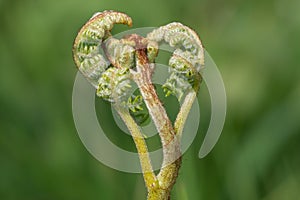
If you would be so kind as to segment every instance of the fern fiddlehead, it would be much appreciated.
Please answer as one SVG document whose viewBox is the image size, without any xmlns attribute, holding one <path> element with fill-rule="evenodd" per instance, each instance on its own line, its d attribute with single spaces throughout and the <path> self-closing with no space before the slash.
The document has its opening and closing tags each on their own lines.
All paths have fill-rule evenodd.
<svg viewBox="0 0 300 200">
<path fill-rule="evenodd" d="M 109 65 L 109 61 L 102 55 L 101 56 L 100 50 L 103 40 L 110 36 L 110 31 L 113 27 L 114 24 L 126 24 L 131 27 L 132 21 L 130 17 L 123 13 L 111 11 L 103 11 L 105 12 L 95 14 L 80 30 L 74 42 L 73 49 L 73 55 L 75 63 L 79 70 L 88 80 L 93 86 L 97 87 L 99 78 L 102 73 L 107 69 Z"/>
<path fill-rule="evenodd" d="M 131 18 L 123 13 L 112 11 L 105 11 L 100 13 L 96 13 L 80 30 L 74 42 L 73 51 L 74 60 L 79 70 L 96 89 L 98 96 L 112 103 L 114 107 L 127 126 L 132 135 L 138 151 L 145 181 L 148 192 L 148 200 L 166 200 L 170 198 L 170 192 L 178 175 L 178 171 L 181 163 L 180 140 L 180 136 L 186 119 L 192 104 L 196 96 L 201 80 L 200 70 L 204 65 L 204 51 L 200 40 L 196 33 L 188 27 L 178 23 L 171 23 L 154 30 L 144 38 L 135 34 L 128 35 L 119 40 L 114 38 L 110 32 L 114 24 L 125 24 L 131 27 L 132 23 Z M 152 75 L 155 68 L 155 60 L 159 51 L 159 45 L 164 42 L 175 48 L 175 50 L 169 61 L 169 69 L 170 75 L 163 86 L 166 96 L 174 95 L 179 99 L 185 96 L 184 100 L 174 124 L 170 121 L 163 105 L 159 99 L 152 81 Z M 133 117 L 132 113 L 137 113 L 143 109 L 144 102 L 161 138 L 163 153 L 163 165 L 157 177 L 153 171 L 146 144 L 140 129 Z M 135 95 L 131 94 L 131 90 L 133 81 L 137 84 L 141 95 Z"/>
</svg>

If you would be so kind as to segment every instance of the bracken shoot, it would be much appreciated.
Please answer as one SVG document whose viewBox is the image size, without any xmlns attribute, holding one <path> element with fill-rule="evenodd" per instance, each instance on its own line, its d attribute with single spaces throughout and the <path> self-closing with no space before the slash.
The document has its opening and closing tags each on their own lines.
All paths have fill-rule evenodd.
<svg viewBox="0 0 300 200">
<path fill-rule="evenodd" d="M 112 103 L 113 106 L 130 131 L 138 152 L 145 182 L 148 193 L 147 200 L 166 200 L 170 199 L 170 193 L 175 183 L 181 163 L 181 152 L 180 147 L 182 131 L 186 120 L 193 103 L 196 98 L 202 78 L 200 72 L 204 65 L 204 49 L 198 36 L 193 30 L 188 27 L 176 22 L 165 25 L 158 28 L 149 33 L 146 38 L 135 34 L 127 35 L 121 39 L 117 39 L 112 36 L 110 32 L 115 24 L 124 24 L 129 26 L 133 25 L 130 17 L 123 13 L 114 11 L 105 11 L 100 13 L 96 13 L 80 30 L 75 40 L 73 48 L 73 54 L 75 63 L 79 70 L 96 89 L 98 96 Z M 155 70 L 155 59 L 158 55 L 159 51 L 159 46 L 164 43 L 175 49 L 169 61 L 169 70 L 170 76 L 162 86 L 166 96 L 175 95 L 179 100 L 184 99 L 174 124 L 171 122 L 163 105 L 158 97 L 157 92 L 152 82 L 152 76 Z M 154 173 L 144 135 L 138 125 L 134 114 L 144 109 L 142 104 L 145 104 L 149 114 L 153 121 L 159 134 L 163 150 L 163 160 L 161 168 L 158 174 Z M 141 95 L 134 95 L 130 93 L 133 84 L 136 84 Z"/>
</svg>

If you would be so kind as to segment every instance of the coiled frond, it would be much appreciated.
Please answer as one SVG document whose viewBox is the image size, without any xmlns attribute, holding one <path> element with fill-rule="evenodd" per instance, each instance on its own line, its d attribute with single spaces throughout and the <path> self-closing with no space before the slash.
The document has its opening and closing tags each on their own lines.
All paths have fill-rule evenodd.
<svg viewBox="0 0 300 200">
<path fill-rule="evenodd" d="M 126 24 L 131 27 L 132 21 L 130 17 L 123 13 L 112 11 L 105 11 L 100 13 L 96 13 L 81 29 L 78 34 L 74 42 L 73 49 L 73 54 L 74 60 L 76 65 L 80 71 L 94 87 L 98 87 L 98 80 L 103 72 L 107 69 L 109 65 L 109 61 L 107 61 L 101 52 L 101 45 L 104 39 L 105 39 L 110 35 L 109 31 L 112 29 L 114 24 Z"/>
<path fill-rule="evenodd" d="M 171 47 L 175 48 L 175 50 L 169 61 L 169 65 L 171 68 L 169 71 L 170 75 L 163 87 L 167 97 L 171 94 L 176 96 L 180 99 L 187 90 L 192 88 L 194 89 L 199 88 L 194 84 L 199 84 L 201 79 L 200 70 L 204 65 L 204 50 L 200 40 L 196 33 L 191 29 L 189 27 L 185 26 L 180 23 L 174 22 L 154 30 L 147 35 L 147 39 L 160 43 L 164 42 L 168 43 Z"/>
<path fill-rule="evenodd" d="M 111 37 L 106 41 L 105 45 L 106 51 L 110 61 L 113 65 L 113 66 L 121 68 L 132 68 L 135 63 L 134 61 L 135 55 L 134 43 L 126 40 L 119 40 Z"/>
<path fill-rule="evenodd" d="M 117 103 L 123 102 L 128 99 L 128 92 L 131 87 L 129 70 L 127 69 L 121 69 L 113 67 L 110 68 L 109 68 L 104 72 L 103 72 L 98 82 L 97 95 L 97 96 L 101 97 L 106 100 L 112 102 L 119 102 Z"/>
</svg>

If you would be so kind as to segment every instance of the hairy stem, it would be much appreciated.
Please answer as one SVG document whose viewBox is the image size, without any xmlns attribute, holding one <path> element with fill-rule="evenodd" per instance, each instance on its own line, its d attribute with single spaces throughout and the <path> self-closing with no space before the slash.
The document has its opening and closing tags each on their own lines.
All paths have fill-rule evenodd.
<svg viewBox="0 0 300 200">
<path fill-rule="evenodd" d="M 195 78 L 195 83 L 193 87 L 187 93 L 181 106 L 178 114 L 174 123 L 174 128 L 180 142 L 182 135 L 183 129 L 188 116 L 194 102 L 197 97 L 198 92 L 200 88 L 200 84 L 202 80 L 201 74 L 199 73 Z"/>
<path fill-rule="evenodd" d="M 186 121 L 190 110 L 193 104 L 197 94 L 194 90 L 191 90 L 186 96 L 181 107 L 179 112 L 177 116 L 174 124 L 174 128 L 179 139 L 181 139 L 184 126 L 184 125 Z"/>
<path fill-rule="evenodd" d="M 146 143 L 141 132 L 139 127 L 131 116 L 129 112 L 126 108 L 122 107 L 115 103 L 114 107 L 117 112 L 124 122 L 129 130 L 135 143 L 138 153 L 143 174 L 143 175 L 148 192 L 158 188 L 158 181 L 153 171 L 153 170 Z"/>
<path fill-rule="evenodd" d="M 145 48 L 145 46 L 143 46 L 141 38 L 134 36 L 133 40 L 134 39 L 137 45 L 136 56 L 136 68 L 137 72 L 132 71 L 134 76 L 134 80 L 138 86 L 148 109 L 151 117 L 155 125 L 160 136 L 162 145 L 163 153 L 163 161 L 161 170 L 157 177 L 159 183 L 159 187 L 149 192 L 148 196 L 148 200 L 166 200 L 170 198 L 170 192 L 172 188 L 175 183 L 177 177 L 181 162 L 181 156 L 180 145 L 171 122 L 168 117 L 166 111 L 158 97 L 152 82 L 152 67 L 148 60 Z"/>
</svg>

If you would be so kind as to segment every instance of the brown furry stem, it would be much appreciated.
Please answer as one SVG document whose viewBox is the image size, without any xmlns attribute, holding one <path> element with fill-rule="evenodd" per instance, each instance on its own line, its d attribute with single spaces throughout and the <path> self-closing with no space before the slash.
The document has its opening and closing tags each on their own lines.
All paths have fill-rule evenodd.
<svg viewBox="0 0 300 200">
<path fill-rule="evenodd" d="M 159 187 L 154 189 L 150 191 L 148 196 L 148 200 L 166 200 L 170 198 L 170 192 L 175 183 L 177 177 L 181 162 L 181 157 L 180 144 L 173 127 L 171 122 L 168 117 L 166 111 L 158 97 L 158 96 L 152 82 L 152 78 L 153 64 L 150 64 L 146 53 L 147 41 L 140 36 L 136 35 L 131 35 L 129 40 L 134 40 L 136 44 L 136 71 L 132 70 L 130 71 L 134 76 L 134 80 L 138 86 L 153 121 L 155 125 L 160 136 L 163 150 L 163 161 L 161 170 L 157 177 L 158 179 Z"/>
</svg>

